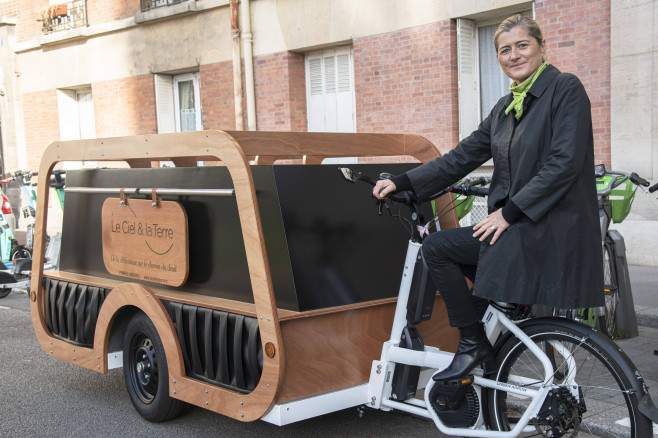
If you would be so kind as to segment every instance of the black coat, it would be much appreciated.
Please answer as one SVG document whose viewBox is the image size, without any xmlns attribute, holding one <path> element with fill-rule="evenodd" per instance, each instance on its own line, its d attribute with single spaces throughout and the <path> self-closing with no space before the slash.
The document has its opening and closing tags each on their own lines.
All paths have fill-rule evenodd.
<svg viewBox="0 0 658 438">
<path fill-rule="evenodd" d="M 490 212 L 502 207 L 510 198 L 525 214 L 504 231 L 494 246 L 485 241 L 481 244 L 477 273 L 474 285 L 474 294 L 491 300 L 527 304 L 536 303 L 562 308 L 594 307 L 603 305 L 603 281 L 601 240 L 594 172 L 594 152 L 590 103 L 584 87 L 577 77 L 549 65 L 536 80 L 525 98 L 523 116 L 517 121 L 512 110 L 506 117 L 505 109 L 512 101 L 511 94 L 500 99 L 489 115 L 471 135 L 460 142 L 456 148 L 442 157 L 408 172 L 412 186 L 419 197 L 427 197 L 470 173 L 492 157 L 494 166 L 487 207 Z"/>
</svg>

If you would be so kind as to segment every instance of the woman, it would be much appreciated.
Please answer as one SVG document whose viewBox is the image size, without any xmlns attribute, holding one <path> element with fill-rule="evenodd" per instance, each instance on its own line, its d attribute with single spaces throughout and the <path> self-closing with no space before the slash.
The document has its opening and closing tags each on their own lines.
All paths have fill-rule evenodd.
<svg viewBox="0 0 658 438">
<path fill-rule="evenodd" d="M 576 76 L 562 72 L 544 61 L 545 45 L 541 31 L 535 20 L 516 14 L 502 22 L 493 38 L 498 59 L 504 73 L 513 80 L 510 94 L 500 99 L 478 129 L 459 143 L 455 149 L 431 162 L 389 180 L 379 180 L 372 193 L 380 199 L 395 191 L 413 190 L 419 198 L 426 198 L 462 178 L 493 157 L 494 167 L 488 199 L 489 216 L 474 226 L 446 230 L 431 234 L 423 244 L 422 254 L 430 270 L 430 274 L 446 305 L 451 326 L 458 327 L 460 336 L 458 349 L 450 366 L 436 375 L 435 381 L 464 377 L 476 366 L 493 358 L 493 350 L 486 338 L 480 319 L 489 300 L 516 303 L 537 303 L 559 308 L 595 307 L 603 305 L 602 257 L 594 174 L 593 139 L 590 103 L 584 87 Z M 470 292 L 464 275 L 473 281 L 472 296 L 468 299 Z"/>
</svg>

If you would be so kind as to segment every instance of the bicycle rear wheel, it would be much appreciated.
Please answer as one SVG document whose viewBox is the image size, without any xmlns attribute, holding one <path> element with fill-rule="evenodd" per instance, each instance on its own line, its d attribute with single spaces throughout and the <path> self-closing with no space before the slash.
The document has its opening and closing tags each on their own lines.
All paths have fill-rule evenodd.
<svg viewBox="0 0 658 438">
<path fill-rule="evenodd" d="M 602 314 L 598 316 L 598 327 L 602 333 L 611 338 L 613 337 L 616 327 L 616 312 L 618 301 L 618 296 L 619 290 L 615 266 L 615 254 L 613 242 L 607 238 L 603 248 L 604 285 L 604 310 Z"/>
<path fill-rule="evenodd" d="M 613 347 L 604 345 L 607 341 L 584 327 L 578 330 L 567 325 L 547 322 L 528 326 L 523 331 L 546 352 L 553 364 L 555 373 L 553 386 L 538 415 L 529 423 L 535 426 L 536 432 L 524 436 L 575 436 L 581 431 L 596 436 L 644 438 L 652 438 L 652 423 L 638 411 L 638 400 L 631 384 L 631 376 L 626 375 L 622 368 L 608 352 Z M 499 350 L 496 357 L 495 380 L 516 384 L 521 381 L 529 382 L 528 387 L 539 387 L 544 381 L 543 368 L 539 360 L 516 337 L 511 336 Z M 489 390 L 487 396 L 490 425 L 494 430 L 509 430 L 514 426 L 529 404 L 530 399 L 512 395 L 504 391 Z M 593 337 L 587 336 L 588 331 Z"/>
</svg>

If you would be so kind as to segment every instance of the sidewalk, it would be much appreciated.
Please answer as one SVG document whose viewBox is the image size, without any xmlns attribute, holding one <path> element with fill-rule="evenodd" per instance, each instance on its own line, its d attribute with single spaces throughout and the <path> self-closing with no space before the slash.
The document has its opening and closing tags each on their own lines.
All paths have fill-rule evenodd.
<svg viewBox="0 0 658 438">
<path fill-rule="evenodd" d="M 658 267 L 638 266 L 630 265 L 629 271 L 638 325 L 649 327 L 658 328 Z M 655 346 L 658 350 L 658 341 Z"/>
<path fill-rule="evenodd" d="M 615 341 L 624 351 L 628 355 L 642 375 L 646 384 L 650 389 L 654 403 L 658 402 L 658 267 L 636 266 L 629 266 L 629 271 L 639 331 L 639 336 L 628 339 L 616 339 Z M 654 436 L 658 436 L 658 425 L 654 424 Z"/>
</svg>

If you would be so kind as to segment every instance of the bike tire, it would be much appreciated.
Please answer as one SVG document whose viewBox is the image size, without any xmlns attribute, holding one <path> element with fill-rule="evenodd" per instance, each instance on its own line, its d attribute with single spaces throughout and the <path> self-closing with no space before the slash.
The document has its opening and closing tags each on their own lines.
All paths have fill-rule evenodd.
<svg viewBox="0 0 658 438">
<path fill-rule="evenodd" d="M 607 237 L 603 247 L 604 286 L 604 300 L 605 302 L 603 312 L 598 316 L 597 327 L 601 332 L 610 338 L 614 338 L 616 326 L 616 311 L 619 300 L 619 290 L 616 272 L 614 243 Z"/>
<path fill-rule="evenodd" d="M 5 297 L 8 296 L 12 289 L 10 288 L 0 288 L 0 299 Z"/>
<path fill-rule="evenodd" d="M 564 436 L 576 436 L 579 430 L 594 436 L 603 436 L 641 438 L 652 438 L 652 422 L 638 411 L 638 395 L 632 384 L 633 375 L 624 369 L 610 351 L 615 348 L 613 343 L 582 325 L 576 330 L 574 321 L 567 324 L 552 321 L 530 324 L 522 329 L 546 352 L 551 352 L 555 371 L 554 382 L 555 390 L 569 391 L 572 386 L 565 383 L 565 378 L 574 368 L 577 373 L 574 380 L 578 387 L 577 406 L 569 405 L 568 395 L 563 396 L 567 400 L 557 399 L 564 406 L 571 406 L 569 413 L 560 416 L 564 424 L 569 425 Z M 495 372 L 489 377 L 499 381 L 515 383 L 514 375 L 532 379 L 540 385 L 543 380 L 543 368 L 537 358 L 529 352 L 526 346 L 514 336 L 510 336 L 497 351 Z M 489 424 L 493 430 L 510 430 L 516 418 L 522 414 L 529 401 L 517 396 L 508 396 L 506 391 L 488 390 L 486 394 Z M 544 425 L 535 417 L 530 424 L 546 436 L 551 426 Z M 615 421 L 628 423 L 629 427 L 620 424 Z M 584 407 L 585 412 L 577 412 Z M 574 360 L 567 363 L 567 359 Z"/>
<path fill-rule="evenodd" d="M 12 255 L 11 259 L 14 260 L 25 259 L 29 259 L 33 258 L 31 253 L 28 249 L 24 247 L 20 247 L 13 252 Z"/>
</svg>

